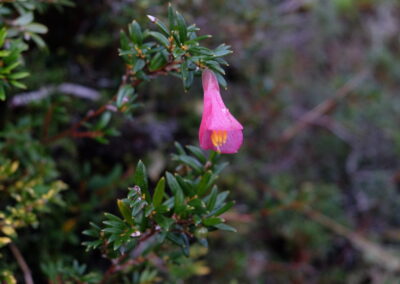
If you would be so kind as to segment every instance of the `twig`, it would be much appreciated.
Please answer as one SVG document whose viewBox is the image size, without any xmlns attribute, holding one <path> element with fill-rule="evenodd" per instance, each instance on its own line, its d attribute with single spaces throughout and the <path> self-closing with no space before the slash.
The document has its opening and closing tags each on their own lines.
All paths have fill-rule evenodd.
<svg viewBox="0 0 400 284">
<path fill-rule="evenodd" d="M 368 73 L 367 71 L 363 71 L 346 83 L 343 87 L 339 89 L 333 97 L 328 99 L 309 111 L 300 118 L 299 118 L 295 124 L 283 131 L 283 135 L 277 140 L 282 143 L 286 143 L 292 139 L 310 124 L 311 124 L 322 116 L 326 114 L 331 110 L 336 107 L 340 100 L 347 96 L 366 79 Z"/>
<path fill-rule="evenodd" d="M 90 111 L 79 121 L 74 124 L 69 128 L 58 134 L 52 137 L 45 139 L 45 143 L 51 143 L 63 138 L 70 136 L 74 137 L 83 137 L 76 134 L 76 130 L 86 122 L 100 115 L 107 110 L 109 105 L 116 100 L 117 94 L 115 94 L 106 104 L 101 106 L 95 111 Z M 165 75 L 172 71 L 176 71 L 175 66 L 181 62 L 173 61 L 160 68 L 156 70 L 150 71 L 147 72 L 149 76 L 160 75 Z M 128 83 L 129 75 L 131 71 L 130 71 L 128 67 L 126 69 L 126 73 L 124 74 L 121 86 Z M 129 83 L 134 87 L 135 87 L 141 84 L 142 80 L 137 78 Z"/>
<path fill-rule="evenodd" d="M 91 111 L 87 113 L 87 115 L 78 122 L 72 125 L 71 127 L 64 131 L 56 135 L 45 140 L 46 143 L 51 143 L 58 140 L 68 136 L 74 136 L 74 132 L 83 124 L 91 119 L 100 115 L 104 112 L 107 108 L 108 103 L 100 107 L 95 111 Z"/>
<path fill-rule="evenodd" d="M 17 262 L 23 273 L 25 281 L 26 284 L 34 284 L 30 268 L 28 266 L 24 258 L 19 250 L 14 243 L 10 243 L 9 246 L 12 252 L 12 253 L 17 261 Z"/>
<path fill-rule="evenodd" d="M 31 102 L 39 100 L 47 97 L 56 92 L 59 92 L 72 95 L 78 97 L 91 100 L 96 100 L 100 97 L 100 93 L 96 90 L 78 84 L 70 83 L 63 83 L 56 86 L 52 85 L 43 87 L 35 91 L 20 93 L 15 95 L 10 102 L 10 107 L 17 107 L 26 105 Z"/>
<path fill-rule="evenodd" d="M 310 219 L 337 234 L 347 239 L 366 256 L 367 259 L 382 267 L 387 269 L 387 270 L 399 272 L 400 270 L 400 259 L 382 247 L 359 234 L 352 231 L 321 212 L 304 203 L 295 202 L 290 208 L 295 210 L 303 214 Z M 285 200 L 284 194 L 268 187 L 263 188 L 270 193 L 276 199 L 281 201 Z M 266 215 L 271 212 L 265 211 Z"/>
<path fill-rule="evenodd" d="M 119 271 L 121 271 L 127 268 L 127 267 L 140 264 L 147 260 L 145 258 L 138 256 L 138 257 L 127 260 L 128 259 L 130 255 L 129 253 L 125 253 L 116 259 L 112 261 L 112 263 L 108 269 L 106 271 L 102 279 L 99 283 L 100 284 L 105 284 L 113 274 Z M 140 247 L 140 245 L 156 234 L 159 230 L 160 229 L 153 228 L 151 231 L 146 234 L 142 235 L 138 241 L 136 247 Z"/>
</svg>

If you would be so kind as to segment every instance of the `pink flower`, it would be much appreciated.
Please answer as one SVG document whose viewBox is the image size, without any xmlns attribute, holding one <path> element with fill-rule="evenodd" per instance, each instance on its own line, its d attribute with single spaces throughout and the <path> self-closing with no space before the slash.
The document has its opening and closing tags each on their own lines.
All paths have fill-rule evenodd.
<svg viewBox="0 0 400 284">
<path fill-rule="evenodd" d="M 232 116 L 222 100 L 217 79 L 214 73 L 207 69 L 203 71 L 202 78 L 204 93 L 204 108 L 199 133 L 200 148 L 209 149 L 222 153 L 236 153 L 242 144 L 243 140 L 243 126 Z"/>
</svg>

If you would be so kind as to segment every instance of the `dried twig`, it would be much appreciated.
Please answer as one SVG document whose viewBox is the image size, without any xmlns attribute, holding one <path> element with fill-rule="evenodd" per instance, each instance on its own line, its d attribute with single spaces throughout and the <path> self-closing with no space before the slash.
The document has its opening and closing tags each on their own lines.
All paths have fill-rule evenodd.
<svg viewBox="0 0 400 284">
<path fill-rule="evenodd" d="M 341 88 L 337 91 L 334 97 L 330 98 L 318 105 L 314 108 L 306 113 L 301 117 L 297 120 L 295 124 L 286 129 L 278 140 L 282 143 L 286 143 L 292 139 L 310 124 L 314 123 L 314 122 L 334 108 L 335 108 L 339 101 L 347 96 L 365 80 L 368 74 L 368 71 L 363 71 L 349 81 Z"/>
<path fill-rule="evenodd" d="M 24 258 L 19 250 L 15 244 L 11 243 L 9 245 L 10 249 L 23 273 L 25 282 L 27 284 L 34 284 L 32 276 L 31 271 Z"/>
<path fill-rule="evenodd" d="M 303 214 L 310 219 L 335 233 L 338 235 L 343 237 L 350 241 L 354 247 L 359 249 L 363 253 L 367 260 L 369 260 L 377 265 L 390 271 L 400 272 L 400 258 L 394 255 L 378 244 L 369 240 L 361 235 L 351 230 L 319 211 L 304 203 L 294 202 L 293 206 L 287 207 Z M 283 193 L 268 187 L 263 188 L 270 193 L 275 199 L 282 201 L 286 199 Z M 271 212 L 265 211 L 264 210 L 265 215 Z"/>
<path fill-rule="evenodd" d="M 88 136 L 86 131 L 83 135 L 76 133 L 80 127 L 86 122 L 100 115 L 106 111 L 112 103 L 116 100 L 117 94 L 115 94 L 107 103 L 101 106 L 95 111 L 89 111 L 82 119 L 71 126 L 67 129 L 60 133 L 52 137 L 45 139 L 45 143 L 51 143 L 63 138 L 68 137 L 98 137 L 96 136 Z M 176 66 L 179 62 L 173 61 L 164 66 L 159 69 L 151 71 L 147 71 L 149 76 L 161 75 L 165 75 L 172 71 L 176 71 Z M 121 86 L 128 83 L 135 87 L 141 84 L 143 80 L 135 78 L 130 82 L 129 81 L 130 70 L 127 66 L 125 74 L 122 81 Z"/>
<path fill-rule="evenodd" d="M 40 100 L 47 97 L 56 92 L 59 92 L 72 95 L 78 97 L 92 100 L 96 100 L 100 98 L 100 93 L 96 90 L 78 84 L 70 83 L 64 83 L 57 86 L 48 86 L 40 88 L 39 90 L 17 94 L 11 99 L 10 104 L 11 107 L 17 107 L 26 105 L 34 101 Z"/>
</svg>

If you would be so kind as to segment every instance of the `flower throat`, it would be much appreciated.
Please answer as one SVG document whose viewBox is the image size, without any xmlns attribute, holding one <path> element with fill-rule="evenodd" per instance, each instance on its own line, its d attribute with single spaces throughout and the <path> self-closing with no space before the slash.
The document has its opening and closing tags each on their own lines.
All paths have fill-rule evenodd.
<svg viewBox="0 0 400 284">
<path fill-rule="evenodd" d="M 226 143 L 227 139 L 227 131 L 219 130 L 213 130 L 211 134 L 211 138 L 212 144 L 216 147 L 218 152 L 220 152 L 220 147 L 224 145 Z"/>
</svg>

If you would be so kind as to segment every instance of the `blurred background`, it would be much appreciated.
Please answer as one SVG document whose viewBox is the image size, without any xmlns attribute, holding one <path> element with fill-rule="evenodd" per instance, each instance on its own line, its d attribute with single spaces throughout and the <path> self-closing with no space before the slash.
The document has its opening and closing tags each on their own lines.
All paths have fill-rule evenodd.
<svg viewBox="0 0 400 284">
<path fill-rule="evenodd" d="M 232 46 L 234 53 L 226 58 L 230 65 L 226 70 L 228 87 L 222 95 L 230 110 L 244 126 L 244 144 L 238 154 L 224 156 L 231 164 L 221 175 L 219 183 L 222 189 L 230 190 L 236 205 L 225 217 L 229 223 L 238 229 L 238 233 L 221 232 L 210 234 L 210 249 L 207 254 L 202 248 L 197 251 L 199 262 L 172 273 L 193 283 L 328 283 L 400 283 L 400 257 L 400 130 L 400 2 L 393 0 L 329 0 L 231 0 L 179 0 L 171 2 L 184 16 L 188 23 L 194 22 L 201 30 L 200 34 L 213 34 L 204 44 L 212 49 L 223 42 Z M 113 123 L 121 134 L 104 144 L 88 139 L 69 140 L 53 147 L 52 153 L 62 177 L 71 187 L 63 193 L 68 206 L 37 229 L 25 229 L 31 238 L 24 243 L 32 248 L 26 258 L 39 276 L 44 266 L 57 265 L 58 260 L 69 255 L 94 266 L 102 264 L 97 254 L 82 255 L 81 231 L 104 211 L 115 211 L 115 199 L 124 195 L 126 186 L 130 184 L 129 174 L 139 158 L 144 159 L 153 182 L 172 164 L 168 154 L 173 150 L 173 142 L 198 145 L 197 136 L 201 116 L 202 94 L 200 78 L 196 78 L 192 89 L 185 93 L 179 78 L 162 77 L 139 89 L 138 106 L 131 119 L 113 118 Z M 17 102 L 5 111 L 16 121 L 22 114 L 34 121 L 48 109 L 53 107 L 58 125 L 68 125 L 110 98 L 118 87 L 124 67 L 118 55 L 119 33 L 133 19 L 147 25 L 147 13 L 165 19 L 168 2 L 152 0 L 77 0 L 75 7 L 62 9 L 48 8 L 36 18 L 50 29 L 44 37 L 48 50 L 31 49 L 25 63 L 33 75 L 26 80 L 30 91 L 70 83 L 86 86 L 94 93 L 90 99 L 67 95 L 59 90 L 39 101 L 27 105 Z M 45 239 L 34 239 L 40 230 L 48 230 Z M 64 234 L 54 233 L 47 228 L 61 227 Z M 49 262 L 35 264 L 38 255 Z M 99 212 L 97 217 L 88 212 Z"/>
</svg>

